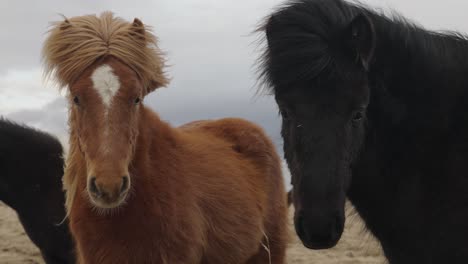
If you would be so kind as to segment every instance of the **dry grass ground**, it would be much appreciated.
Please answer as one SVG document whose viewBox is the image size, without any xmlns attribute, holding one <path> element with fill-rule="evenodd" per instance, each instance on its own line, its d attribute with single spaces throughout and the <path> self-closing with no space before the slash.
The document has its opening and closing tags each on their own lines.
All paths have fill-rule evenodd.
<svg viewBox="0 0 468 264">
<path fill-rule="evenodd" d="M 379 264 L 386 263 L 379 245 L 369 233 L 365 232 L 361 221 L 358 216 L 353 214 L 353 216 L 348 218 L 344 235 L 341 241 L 335 248 L 328 250 L 314 251 L 305 249 L 295 235 L 292 225 L 292 220 L 290 217 L 290 227 L 292 240 L 288 252 L 288 263 L 293 264 L 317 263 L 320 264 Z M 14 263 L 17 264 L 43 263 L 40 255 L 36 247 L 30 242 L 18 220 L 15 212 L 0 202 L 0 264 Z"/>
</svg>

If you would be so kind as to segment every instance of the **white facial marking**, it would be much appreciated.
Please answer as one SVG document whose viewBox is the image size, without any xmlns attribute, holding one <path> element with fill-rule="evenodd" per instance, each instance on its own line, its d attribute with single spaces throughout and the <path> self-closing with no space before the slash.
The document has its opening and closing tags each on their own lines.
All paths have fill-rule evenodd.
<svg viewBox="0 0 468 264">
<path fill-rule="evenodd" d="M 104 138 L 108 138 L 109 131 L 108 116 L 108 111 L 110 107 L 113 98 L 120 88 L 120 82 L 118 76 L 115 75 L 111 66 L 104 64 L 95 69 L 91 77 L 93 84 L 93 88 L 97 91 L 101 98 L 105 106 L 105 110 L 104 115 L 105 119 L 104 134 Z M 103 143 L 101 145 L 102 150 L 104 153 L 108 153 L 109 142 Z"/>
<path fill-rule="evenodd" d="M 118 76 L 115 75 L 111 66 L 104 64 L 95 69 L 91 77 L 93 84 L 93 88 L 98 92 L 107 108 L 110 106 L 112 99 L 119 89 L 120 87 L 120 82 Z"/>
</svg>

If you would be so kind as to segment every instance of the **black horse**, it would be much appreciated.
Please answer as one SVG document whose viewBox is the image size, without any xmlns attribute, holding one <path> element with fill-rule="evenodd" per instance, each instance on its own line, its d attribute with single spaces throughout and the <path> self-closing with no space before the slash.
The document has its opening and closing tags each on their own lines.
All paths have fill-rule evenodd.
<svg viewBox="0 0 468 264">
<path fill-rule="evenodd" d="M 285 154 L 292 176 L 296 232 L 306 247 L 314 249 L 328 248 L 335 245 L 343 233 L 345 197 L 349 198 L 365 221 L 368 228 L 381 242 L 386 256 L 391 263 L 468 263 L 468 39 L 457 33 L 428 31 L 398 16 L 388 17 L 361 5 L 348 3 L 341 0 L 298 0 L 281 7 L 270 16 L 260 30 L 265 31 L 268 45 L 261 59 L 261 76 L 275 96 L 282 118 L 282 134 Z"/>
<path fill-rule="evenodd" d="M 65 217 L 64 198 L 61 181 L 64 163 L 62 156 L 62 146 L 57 139 L 45 133 L 4 120 L 0 118 L 0 200 L 15 210 L 28 236 L 40 250 L 43 257 L 47 264 L 57 264 L 74 263 L 74 259 L 72 239 L 68 229 L 67 222 L 60 224 Z"/>
</svg>

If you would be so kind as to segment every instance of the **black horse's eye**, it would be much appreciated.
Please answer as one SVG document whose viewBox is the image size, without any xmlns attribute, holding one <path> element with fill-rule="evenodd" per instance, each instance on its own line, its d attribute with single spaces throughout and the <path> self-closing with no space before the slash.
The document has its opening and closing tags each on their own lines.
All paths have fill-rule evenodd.
<svg viewBox="0 0 468 264">
<path fill-rule="evenodd" d="M 362 110 L 358 110 L 360 111 L 357 111 L 353 114 L 352 119 L 353 122 L 357 122 L 361 121 L 364 117 L 364 112 Z"/>
<path fill-rule="evenodd" d="M 79 105 L 80 101 L 78 97 L 79 96 L 74 96 L 73 101 L 76 105 Z"/>
<path fill-rule="evenodd" d="M 134 102 L 135 104 L 139 104 L 141 101 L 141 99 L 139 97 L 135 99 Z"/>
<path fill-rule="evenodd" d="M 288 111 L 284 109 L 280 109 L 279 112 L 283 119 L 287 120 L 289 119 L 289 115 Z"/>
</svg>

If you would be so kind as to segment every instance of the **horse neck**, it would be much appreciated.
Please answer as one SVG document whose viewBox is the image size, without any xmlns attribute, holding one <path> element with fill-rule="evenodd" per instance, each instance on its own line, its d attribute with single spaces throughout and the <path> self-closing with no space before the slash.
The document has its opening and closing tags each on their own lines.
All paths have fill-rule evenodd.
<svg viewBox="0 0 468 264">
<path fill-rule="evenodd" d="M 417 177 L 424 176 L 434 159 L 443 160 L 446 153 L 434 151 L 444 149 L 451 144 L 453 128 L 455 124 L 459 129 L 467 125 L 459 124 L 467 120 L 463 115 L 468 95 L 468 42 L 462 38 L 447 34 L 438 34 L 390 20 L 381 16 L 373 15 L 372 19 L 375 23 L 377 42 L 374 58 L 369 75 L 371 98 L 368 111 L 367 137 L 359 158 L 360 162 L 353 171 L 353 180 L 349 195 L 353 202 L 364 217 L 368 213 L 377 217 L 388 215 L 388 211 L 394 205 L 399 196 L 399 189 L 394 186 L 408 186 L 419 187 Z M 421 161 L 428 161 L 423 167 Z"/>
<path fill-rule="evenodd" d="M 468 97 L 468 48 L 468 41 L 461 37 L 454 34 L 444 34 L 428 31 L 402 21 L 394 21 L 378 14 L 370 14 L 375 25 L 376 37 L 376 48 L 369 76 L 371 91 L 370 120 L 376 127 L 380 127 L 384 130 L 397 127 L 412 127 L 414 132 L 422 134 L 426 129 L 447 130 L 454 111 L 453 109 L 461 98 Z M 435 123 L 439 123 L 437 127 L 433 127 Z"/>
</svg>

